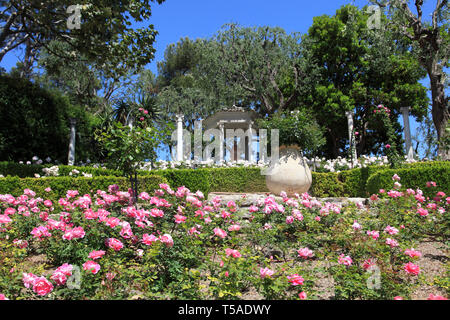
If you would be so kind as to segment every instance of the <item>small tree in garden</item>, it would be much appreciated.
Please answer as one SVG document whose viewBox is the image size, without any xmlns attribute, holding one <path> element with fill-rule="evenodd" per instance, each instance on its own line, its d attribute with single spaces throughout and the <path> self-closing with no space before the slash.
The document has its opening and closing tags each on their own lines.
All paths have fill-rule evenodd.
<svg viewBox="0 0 450 320">
<path fill-rule="evenodd" d="M 257 125 L 263 129 L 267 129 L 269 136 L 272 129 L 279 129 L 279 141 L 281 145 L 290 145 L 294 144 L 299 146 L 302 150 L 303 154 L 307 156 L 313 156 L 318 149 L 325 144 L 325 140 L 322 128 L 317 123 L 315 119 L 309 114 L 303 110 L 301 111 L 296 111 L 277 113 L 265 119 L 257 119 Z"/>
<path fill-rule="evenodd" d="M 107 153 L 107 166 L 112 169 L 121 170 L 125 176 L 129 178 L 130 183 L 133 194 L 132 198 L 135 204 L 137 201 L 138 187 L 137 174 L 137 170 L 148 160 L 152 162 L 156 160 L 156 153 L 155 151 L 158 147 L 165 131 L 157 129 L 146 124 L 146 115 L 145 110 L 138 110 L 143 113 L 139 118 L 140 123 L 134 126 L 126 126 L 117 121 L 113 125 L 106 130 L 101 132 L 97 132 L 97 138 L 102 144 Z"/>
<path fill-rule="evenodd" d="M 375 114 L 379 119 L 382 123 L 384 128 L 385 128 L 386 134 L 388 138 L 388 142 L 385 146 L 385 152 L 391 167 L 396 169 L 402 160 L 400 148 L 397 145 L 395 137 L 396 137 L 395 132 L 392 121 L 390 115 L 391 112 L 390 109 L 380 104 L 374 111 Z"/>
</svg>

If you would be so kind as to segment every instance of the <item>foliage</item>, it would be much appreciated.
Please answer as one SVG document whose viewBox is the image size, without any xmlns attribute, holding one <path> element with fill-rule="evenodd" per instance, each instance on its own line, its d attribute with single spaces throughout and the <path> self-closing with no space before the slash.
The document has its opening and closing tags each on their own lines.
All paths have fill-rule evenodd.
<svg viewBox="0 0 450 320">
<path fill-rule="evenodd" d="M 438 141 L 447 136 L 446 127 L 450 117 L 450 112 L 448 106 L 449 99 L 445 89 L 447 85 L 446 81 L 447 75 L 445 68 L 448 67 L 450 55 L 449 16 L 450 12 L 448 0 L 438 0 L 432 12 L 428 14 L 424 10 L 424 1 L 414 1 L 415 8 L 411 9 L 412 4 L 406 2 L 401 0 L 389 0 L 375 1 L 373 2 L 379 5 L 385 12 L 388 18 L 388 22 L 386 25 L 386 31 L 391 32 L 400 44 L 401 42 L 406 50 L 410 51 L 415 58 L 426 72 L 429 77 L 432 101 L 432 117 L 436 130 Z M 449 154 L 445 149 L 439 148 L 439 154 L 444 159 L 448 159 Z M 413 14 L 413 10 L 417 12 Z"/>
<path fill-rule="evenodd" d="M 315 17 L 307 35 L 306 47 L 313 58 L 310 63 L 317 64 L 319 80 L 298 101 L 305 109 L 313 113 L 320 125 L 328 130 L 326 134 L 327 144 L 323 149 L 323 155 L 334 158 L 343 153 L 348 147 L 347 122 L 344 112 L 354 110 L 354 130 L 359 133 L 356 137 L 357 154 L 380 154 L 381 146 L 387 143 L 388 138 L 396 139 L 401 138 L 401 128 L 397 121 L 393 121 L 394 136 L 387 135 L 382 125 L 374 116 L 371 109 L 379 104 L 390 105 L 393 119 L 397 119 L 401 107 L 412 106 L 411 114 L 421 120 L 425 113 L 428 100 L 425 87 L 418 82 L 424 76 L 424 72 L 411 54 L 404 49 L 401 43 L 396 42 L 391 33 L 386 30 L 369 30 L 367 21 L 369 17 L 365 8 L 361 9 L 351 5 L 344 5 L 332 16 L 324 15 Z M 382 26 L 387 18 L 381 15 Z"/>
<path fill-rule="evenodd" d="M 110 185 L 116 184 L 122 189 L 128 190 L 128 180 L 122 177 L 112 176 L 99 176 L 90 178 L 84 177 L 67 177 L 26 178 L 10 177 L 0 178 L 0 193 L 7 193 L 16 196 L 22 194 L 25 188 L 30 188 L 44 195 L 53 202 L 57 202 L 61 198 L 65 197 L 67 190 L 76 189 L 82 194 L 86 194 L 107 188 Z M 145 176 L 139 176 L 138 181 L 141 187 L 148 191 L 157 189 L 159 184 L 167 182 L 165 178 L 159 175 L 154 174 L 150 174 Z M 50 192 L 45 191 L 46 188 L 51 188 Z"/>
<path fill-rule="evenodd" d="M 97 139 L 107 152 L 107 166 L 112 169 L 122 171 L 123 175 L 129 178 L 133 192 L 133 198 L 137 201 L 138 188 L 137 171 L 143 165 L 146 160 L 156 161 L 156 150 L 160 143 L 162 132 L 145 124 L 134 127 L 122 125 L 120 122 L 115 122 L 107 131 L 97 132 Z M 139 121 L 144 121 L 146 117 L 142 116 Z"/>
<path fill-rule="evenodd" d="M 291 107 L 295 106 L 296 99 L 303 88 L 311 85 L 310 78 L 305 76 L 308 71 L 312 73 L 301 44 L 301 36 L 297 33 L 287 34 L 282 28 L 265 26 L 256 28 L 248 28 L 233 24 L 226 24 L 204 47 L 204 54 L 200 68 L 201 83 L 210 91 L 232 100 L 235 104 L 248 107 L 252 106 L 263 116 L 279 111 L 284 111 Z"/>
<path fill-rule="evenodd" d="M 42 158 L 52 155 L 53 159 L 65 162 L 67 157 L 69 138 L 69 118 L 77 118 L 77 140 L 76 157 L 85 158 L 89 155 L 93 161 L 98 156 L 91 132 L 97 124 L 98 119 L 84 111 L 81 107 L 71 104 L 67 97 L 55 91 L 50 91 L 43 89 L 27 80 L 1 75 L 0 80 L 0 111 L 2 115 L 0 122 L 0 160 L 15 161 L 30 159 L 34 156 Z"/>
<path fill-rule="evenodd" d="M 109 1 L 80 1 L 77 7 L 81 15 L 80 20 L 80 28 L 69 29 L 68 25 L 69 19 L 74 13 L 67 10 L 72 3 L 65 0 L 52 1 L 51 3 L 46 2 L 22 1 L 1 1 L 1 7 L 5 8 L 0 19 L 1 28 L 0 37 L 0 61 L 7 52 L 21 46 L 28 40 L 28 45 L 37 50 L 43 47 L 48 48 L 48 44 L 53 40 L 61 41 L 70 45 L 72 50 L 55 52 L 71 61 L 78 53 L 86 56 L 88 60 L 93 61 L 100 65 L 105 64 L 115 66 L 114 70 L 118 73 L 145 65 L 152 59 L 155 50 L 152 45 L 157 33 L 151 24 L 145 28 L 135 29 L 131 27 L 132 21 L 140 22 L 149 18 L 151 14 L 150 2 L 161 3 L 165 0 L 149 1 L 134 0 L 130 1 L 116 1 L 113 6 Z"/>
<path fill-rule="evenodd" d="M 351 204 L 344 206 L 316 201 L 307 194 L 277 202 L 270 196 L 253 205 L 250 218 L 244 218 L 239 203 L 224 203 L 217 198 L 207 202 L 200 192 L 194 193 L 183 187 L 173 190 L 167 184 L 160 184 L 154 195 L 142 192 L 139 197 L 139 209 L 129 205 L 131 195 L 121 191 L 115 186 L 110 186 L 104 191 L 77 194 L 73 188 L 57 202 L 48 203 L 46 194 L 27 189 L 21 196 L 0 195 L 0 206 L 2 210 L 0 236 L 0 291 L 10 299 L 170 299 L 241 299 L 250 290 L 264 299 L 323 299 L 323 286 L 318 281 L 324 277 L 333 277 L 328 288 L 332 299 L 392 299 L 397 296 L 409 299 L 424 271 L 418 268 L 418 277 L 404 266 L 416 263 L 417 258 L 407 254 L 429 235 L 441 240 L 448 238 L 448 204 L 442 199 L 424 199 L 428 212 L 427 216 L 418 213 L 419 202 L 414 195 L 406 192 L 401 196 L 373 200 L 367 207 Z M 38 280 L 48 282 L 40 291 L 36 284 Z"/>
<path fill-rule="evenodd" d="M 437 164 L 429 167 L 401 169 L 386 169 L 378 171 L 369 177 L 367 181 L 367 191 L 370 193 L 376 193 L 381 189 L 388 189 L 392 183 L 391 177 L 396 173 L 402 177 L 402 183 L 411 187 L 412 188 L 417 188 L 426 185 L 426 183 L 432 181 L 436 183 L 441 190 L 448 193 L 450 189 L 450 167 L 448 163 L 441 164 Z M 434 189 L 432 188 L 428 190 L 424 190 L 424 193 L 428 196 L 432 196 Z"/>
<path fill-rule="evenodd" d="M 257 119 L 257 124 L 259 128 L 267 130 L 269 136 L 272 129 L 278 130 L 279 134 L 279 141 L 280 145 L 298 145 L 305 156 L 309 156 L 314 155 L 317 150 L 325 143 L 322 130 L 311 115 L 304 111 L 291 111 L 293 112 L 278 113 L 266 119 Z M 267 141 L 271 141 L 269 137 Z"/>
</svg>

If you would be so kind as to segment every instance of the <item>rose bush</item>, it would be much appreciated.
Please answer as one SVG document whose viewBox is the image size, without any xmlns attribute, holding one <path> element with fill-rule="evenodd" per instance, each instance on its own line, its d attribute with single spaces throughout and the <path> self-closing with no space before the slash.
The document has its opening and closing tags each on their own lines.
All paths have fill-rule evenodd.
<svg viewBox="0 0 450 320">
<path fill-rule="evenodd" d="M 256 299 L 317 299 L 323 295 L 317 283 L 321 276 L 330 278 L 333 283 L 333 296 L 337 299 L 380 299 L 409 298 L 415 286 L 422 281 L 422 270 L 415 264 L 421 253 L 414 249 L 425 237 L 432 236 L 436 239 L 448 239 L 448 213 L 450 198 L 442 191 L 436 190 L 434 198 L 425 198 L 421 189 L 407 189 L 401 186 L 401 177 L 393 176 L 393 189 L 372 196 L 368 205 L 323 203 L 307 194 L 297 195 L 291 199 L 282 193 L 282 202 L 269 195 L 246 210 L 240 209 L 240 203 L 223 203 L 219 197 L 207 201 L 201 192 L 192 192 L 184 186 L 174 190 L 166 183 L 153 193 L 141 192 L 137 208 L 131 204 L 130 194 L 113 185 L 106 190 L 99 190 L 94 194 L 79 194 L 77 190 L 68 190 L 66 196 L 53 203 L 44 197 L 53 191 L 40 195 L 27 188 L 21 196 L 0 195 L 0 292 L 5 299 L 238 299 L 246 294 Z"/>
</svg>

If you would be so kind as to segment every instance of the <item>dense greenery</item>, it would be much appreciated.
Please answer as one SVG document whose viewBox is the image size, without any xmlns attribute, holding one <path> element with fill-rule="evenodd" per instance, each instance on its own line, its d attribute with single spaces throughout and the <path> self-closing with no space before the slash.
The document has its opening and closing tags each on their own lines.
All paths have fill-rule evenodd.
<svg viewBox="0 0 450 320">
<path fill-rule="evenodd" d="M 449 20 L 450 12 L 448 0 L 437 0 L 432 12 L 426 12 L 424 6 L 424 1 L 415 1 L 413 6 L 404 1 L 398 0 L 384 0 L 380 1 L 372 0 L 383 8 L 389 19 L 383 31 L 392 33 L 397 40 L 411 53 L 426 72 L 430 81 L 432 108 L 431 112 L 438 139 L 444 141 L 449 138 L 447 129 L 450 118 L 449 99 L 446 89 L 448 86 L 448 76 L 445 68 L 449 68 L 450 46 Z M 446 144 L 439 144 L 439 155 L 445 159 L 450 159 L 450 154 Z"/>
<path fill-rule="evenodd" d="M 92 135 L 93 130 L 98 123 L 98 119 L 78 106 L 71 104 L 68 98 L 56 91 L 45 90 L 25 79 L 11 77 L 6 75 L 0 75 L 0 82 L 0 140 L 0 161 L 23 161 L 30 160 L 35 156 L 44 159 L 49 156 L 61 162 L 67 162 L 70 127 L 70 118 L 77 118 L 77 126 L 76 159 L 88 159 L 95 160 L 98 156 L 98 149 Z"/>
<path fill-rule="evenodd" d="M 61 198 L 65 198 L 67 190 L 78 190 L 81 195 L 89 193 L 94 193 L 98 190 L 103 190 L 107 189 L 109 185 L 117 184 L 123 190 L 128 190 L 129 182 L 126 178 L 113 176 L 101 176 L 89 178 L 83 177 L 72 177 L 67 176 L 63 177 L 29 178 L 8 177 L 4 178 L 0 178 L 0 194 L 10 194 L 14 196 L 21 195 L 26 187 L 42 194 L 46 194 L 46 197 L 56 203 Z M 158 175 L 139 176 L 138 180 L 140 187 L 144 190 L 152 191 L 159 188 L 159 184 L 167 181 L 166 179 Z M 47 187 L 51 188 L 52 192 L 44 192 Z"/>
<path fill-rule="evenodd" d="M 395 41 L 393 35 L 385 30 L 370 30 L 367 23 L 369 16 L 365 9 L 361 10 L 351 5 L 340 7 L 333 16 L 325 15 L 314 17 L 312 25 L 309 29 L 307 37 L 309 41 L 305 42 L 318 67 L 319 80 L 306 95 L 301 97 L 300 102 L 305 109 L 312 111 L 320 125 L 327 129 L 327 145 L 323 151 L 327 157 L 335 158 L 348 148 L 348 139 L 345 111 L 354 111 L 354 129 L 356 134 L 356 146 L 358 154 L 381 154 L 384 146 L 390 138 L 401 145 L 401 125 L 397 122 L 401 107 L 412 107 L 411 114 L 420 121 L 426 113 L 428 102 L 425 87 L 418 82 L 426 75 L 414 57 L 404 49 L 402 43 Z M 388 134 L 382 121 L 373 111 L 380 104 L 390 108 L 393 125 L 393 129 Z M 385 17 L 381 14 L 381 22 L 385 21 Z"/>
<path fill-rule="evenodd" d="M 67 10 L 74 3 L 66 0 L 58 0 L 47 2 L 12 0 L 10 1 L 1 1 L 0 6 L 4 9 L 0 18 L 0 62 L 6 53 L 18 47 L 26 47 L 27 53 L 25 60 L 27 68 L 31 68 L 41 48 L 49 48 L 49 44 L 53 41 L 59 41 L 70 45 L 71 51 L 58 50 L 54 53 L 69 60 L 77 60 L 77 53 L 86 56 L 88 60 L 94 61 L 99 65 L 108 65 L 113 67 L 117 73 L 127 69 L 133 69 L 146 64 L 152 59 L 155 50 L 152 46 L 157 33 L 152 25 L 137 29 L 131 27 L 131 21 L 141 22 L 148 19 L 151 15 L 151 2 L 161 3 L 165 0 L 154 0 L 99 1 L 83 0 L 76 4 L 77 9 Z M 78 21 L 79 27 L 75 25 Z"/>
<path fill-rule="evenodd" d="M 74 300 L 97 299 L 166 299 L 171 300 L 244 299 L 297 300 L 301 299 L 370 300 L 417 299 L 417 287 L 422 298 L 430 294 L 449 295 L 443 262 L 433 265 L 440 274 L 434 277 L 421 258 L 431 252 L 420 245 L 432 238 L 441 243 L 448 239 L 449 204 L 439 196 L 435 199 L 417 199 L 413 194 L 405 192 L 400 196 L 374 199 L 366 205 L 324 203 L 308 197 L 276 199 L 269 195 L 247 211 L 233 201 L 226 202 L 216 199 L 207 202 L 201 193 L 185 188 L 163 185 L 156 193 L 142 193 L 139 198 L 139 209 L 129 205 L 129 194 L 113 186 L 101 191 L 84 194 L 73 189 L 67 190 L 67 197 L 56 202 L 48 201 L 51 193 L 28 189 L 18 198 L 3 194 L 0 200 L 1 216 L 0 243 L 0 291 L 7 299 Z"/>
<path fill-rule="evenodd" d="M 413 189 L 417 188 L 421 188 L 429 182 L 435 182 L 437 186 L 430 188 L 432 187 L 423 190 L 425 196 L 433 197 L 438 189 L 448 194 L 450 191 L 450 165 L 438 164 L 432 166 L 400 169 L 392 170 L 394 169 L 387 169 L 378 171 L 372 175 L 367 180 L 367 191 L 370 193 L 376 193 L 381 189 L 390 190 L 392 183 L 392 176 L 397 173 L 401 178 L 401 184 L 406 185 Z"/>
<path fill-rule="evenodd" d="M 303 110 L 302 111 L 298 111 L 279 113 L 273 115 L 269 118 L 256 120 L 257 126 L 261 129 L 267 129 L 268 137 L 268 141 L 271 141 L 271 130 L 279 130 L 279 145 L 296 145 L 300 147 L 305 157 L 313 157 L 321 146 L 325 144 L 325 140 L 322 129 L 311 115 Z"/>
<path fill-rule="evenodd" d="M 372 166 L 328 173 L 312 172 L 313 182 L 309 193 L 317 197 L 367 197 L 376 192 L 381 188 L 388 188 L 392 182 L 392 176 L 397 172 L 401 172 L 408 185 L 417 186 L 430 181 L 437 182 L 444 192 L 450 192 L 450 187 L 448 180 L 450 173 L 450 162 L 424 162 L 420 163 L 405 164 L 397 169 L 391 169 L 387 166 Z M 258 168 L 236 167 L 238 168 L 210 168 L 188 169 L 175 169 L 144 171 L 139 169 L 138 174 L 139 178 L 156 175 L 163 177 L 172 185 L 182 185 L 191 189 L 200 190 L 206 195 L 211 192 L 268 192 L 265 182 L 265 177 Z M 0 174 L 21 177 L 32 177 L 36 173 L 42 174 L 42 168 L 50 166 L 13 164 L 5 162 L 0 162 Z M 113 176 L 120 177 L 123 173 L 118 170 L 84 167 L 59 166 L 59 175 L 63 177 L 68 178 L 70 172 L 75 169 L 80 172 L 79 176 L 83 172 L 94 175 L 92 177 Z M 139 186 L 141 191 L 152 191 L 145 190 L 145 186 Z M 59 177 L 52 177 L 56 182 Z M 405 173 L 410 170 L 411 174 Z M 41 179 L 45 181 L 47 177 Z"/>
</svg>

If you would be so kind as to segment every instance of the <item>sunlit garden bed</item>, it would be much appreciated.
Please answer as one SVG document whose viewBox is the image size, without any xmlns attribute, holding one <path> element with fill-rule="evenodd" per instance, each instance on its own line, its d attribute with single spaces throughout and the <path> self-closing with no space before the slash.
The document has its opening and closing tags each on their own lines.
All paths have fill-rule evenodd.
<svg viewBox="0 0 450 320">
<path fill-rule="evenodd" d="M 166 183 L 154 192 L 141 192 L 136 206 L 130 204 L 130 194 L 113 185 L 106 190 L 84 195 L 70 189 L 57 203 L 46 200 L 53 191 L 48 188 L 42 195 L 26 188 L 22 196 L 0 195 L 0 294 L 9 299 L 320 299 L 416 299 L 449 297 L 448 228 L 450 197 L 431 181 L 421 189 L 407 189 L 400 184 L 400 176 L 392 178 L 393 188 L 371 196 L 367 205 L 323 203 L 307 194 L 299 195 L 292 198 L 282 195 L 283 200 L 278 202 L 270 195 L 246 209 L 232 201 L 223 204 L 219 197 L 207 202 L 201 192 L 194 193 L 184 187 L 172 190 Z"/>
</svg>

